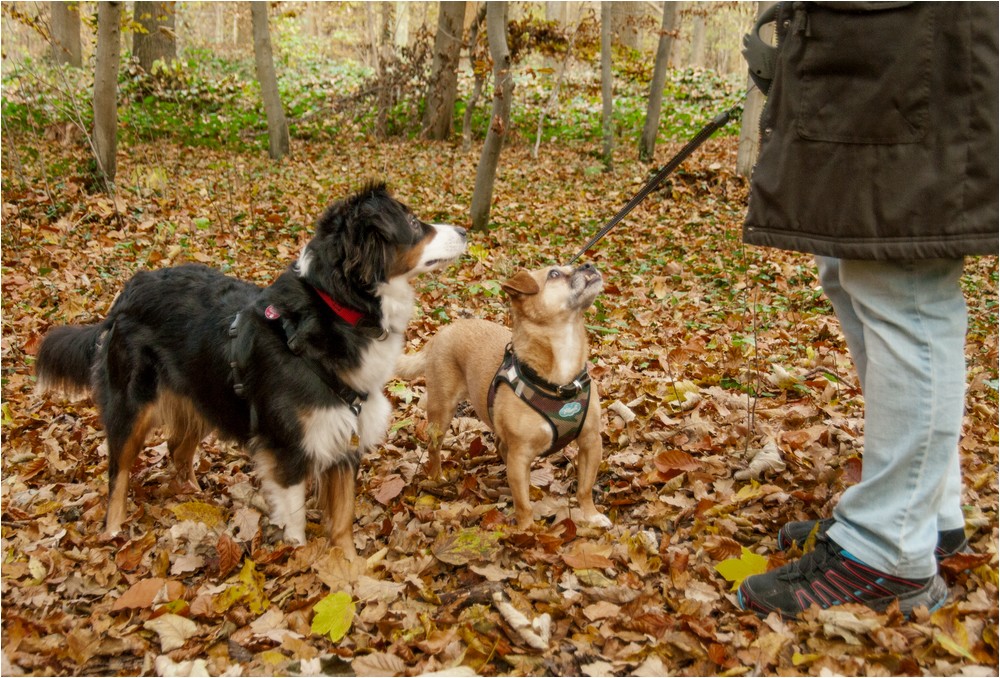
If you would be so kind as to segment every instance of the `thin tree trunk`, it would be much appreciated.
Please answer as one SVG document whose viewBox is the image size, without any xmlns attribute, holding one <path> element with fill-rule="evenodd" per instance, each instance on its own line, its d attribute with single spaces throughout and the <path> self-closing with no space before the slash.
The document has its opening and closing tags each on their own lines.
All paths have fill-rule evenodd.
<svg viewBox="0 0 1000 678">
<path fill-rule="evenodd" d="M 753 81 L 748 77 L 748 87 L 750 91 L 745 103 L 741 122 L 737 161 L 737 173 L 742 176 L 749 177 L 755 164 L 759 149 L 760 136 L 759 127 L 759 122 L 764 102 L 764 95 L 758 88 L 752 87 Z M 762 39 L 769 43 L 772 39 L 774 32 L 774 24 L 768 24 L 762 28 L 760 34 Z M 757 2 L 757 18 L 776 3 L 768 1 Z"/>
<path fill-rule="evenodd" d="M 545 120 L 550 111 L 557 106 L 560 87 L 565 75 L 573 50 L 579 30 L 579 23 L 572 33 L 570 37 L 564 57 L 560 64 L 558 73 L 549 98 L 539 115 L 536 131 L 536 140 L 530 157 L 537 159 Z"/>
<path fill-rule="evenodd" d="M 693 24 L 692 28 L 691 49 L 689 63 L 692 67 L 701 68 L 704 66 L 706 15 L 706 10 L 698 7 L 692 17 Z"/>
<path fill-rule="evenodd" d="M 424 133 L 427 138 L 435 140 L 447 140 L 452 133 L 455 100 L 457 95 L 457 79 L 466 4 L 463 0 L 454 2 L 440 2 L 439 18 L 434 48 L 432 73 L 428 90 Z"/>
<path fill-rule="evenodd" d="M 601 1 L 601 78 L 602 100 L 602 156 L 606 171 L 611 171 L 613 163 L 613 93 L 611 49 L 612 19 L 611 2 Z"/>
<path fill-rule="evenodd" d="M 477 45 L 479 30 L 485 19 L 486 3 L 481 4 L 471 25 L 468 52 L 469 62 L 473 70 L 474 80 L 474 89 L 467 102 L 463 118 L 463 150 L 468 151 L 471 147 L 472 134 L 471 127 L 472 116 L 478 105 L 486 78 L 486 74 L 480 72 L 476 67 Z"/>
<path fill-rule="evenodd" d="M 288 125 L 281 103 L 273 60 L 273 54 L 269 32 L 268 13 L 268 2 L 250 2 L 251 7 L 256 71 L 260 86 L 267 119 L 269 142 L 269 155 L 278 161 L 290 152 L 290 145 Z"/>
<path fill-rule="evenodd" d="M 393 30 L 393 44 L 398 52 L 409 46 L 409 37 L 410 11 L 411 3 L 397 0 L 394 4 L 394 10 L 395 20 Z"/>
<path fill-rule="evenodd" d="M 653 159 L 659 127 L 664 85 L 669 62 L 669 57 L 674 37 L 674 28 L 677 10 L 677 3 L 667 0 L 663 5 L 663 13 L 660 34 L 655 58 L 653 75 L 650 87 L 645 124 L 640 138 L 639 151 L 639 159 L 644 162 L 649 162 Z"/>
<path fill-rule="evenodd" d="M 53 62 L 57 64 L 68 64 L 78 68 L 82 66 L 81 45 L 81 22 L 78 3 L 58 2 L 50 2 L 51 13 L 52 51 Z"/>
<path fill-rule="evenodd" d="M 490 209 L 498 162 L 504 139 L 509 126 L 511 102 L 514 86 L 510 71 L 510 54 L 507 42 L 507 2 L 489 2 L 487 6 L 486 21 L 489 46 L 494 65 L 494 95 L 491 121 L 478 166 L 471 204 L 471 220 L 473 230 L 483 230 L 488 226 Z"/>
<path fill-rule="evenodd" d="M 634 50 L 638 50 L 640 42 L 639 26 L 644 10 L 643 3 L 630 0 L 626 1 L 616 0 L 611 3 L 611 25 L 612 33 L 617 36 L 618 45 Z"/>
<path fill-rule="evenodd" d="M 176 58 L 175 17 L 176 3 L 171 1 L 153 0 L 136 0 L 134 8 L 134 19 L 142 28 L 133 32 L 133 54 L 144 71 L 151 72 L 154 64 L 158 59 L 168 63 Z"/>
<path fill-rule="evenodd" d="M 94 123 L 93 143 L 98 173 L 104 180 L 109 191 L 116 175 L 117 127 L 117 85 L 120 51 L 120 23 L 122 2 L 98 2 L 98 24 L 93 105 Z"/>
<path fill-rule="evenodd" d="M 376 84 L 377 92 L 377 107 L 375 129 L 376 136 L 380 138 L 388 137 L 388 116 L 392 101 L 390 75 L 386 68 L 389 63 L 393 48 L 392 35 L 391 29 L 394 9 L 394 5 L 388 2 L 381 2 L 381 28 L 378 34 L 376 49 L 376 59 L 379 64 L 379 76 Z"/>
</svg>

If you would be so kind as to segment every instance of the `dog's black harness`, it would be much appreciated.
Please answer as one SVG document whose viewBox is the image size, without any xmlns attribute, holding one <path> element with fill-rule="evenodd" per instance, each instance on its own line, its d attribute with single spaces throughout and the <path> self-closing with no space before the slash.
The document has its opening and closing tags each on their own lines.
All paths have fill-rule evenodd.
<svg viewBox="0 0 1000 678">
<path fill-rule="evenodd" d="M 573 381 L 565 385 L 555 385 L 540 377 L 536 372 L 516 358 L 512 345 L 508 345 L 503 360 L 490 386 L 487 399 L 488 412 L 492 422 L 495 397 L 500 383 L 506 384 L 513 390 L 514 394 L 544 417 L 552 429 L 553 442 L 545 454 L 559 451 L 579 436 L 585 421 L 589 407 L 591 388 L 591 380 L 586 366 Z"/>
<path fill-rule="evenodd" d="M 368 394 L 357 391 L 342 381 L 336 374 L 329 371 L 317 360 L 307 355 L 303 355 L 301 348 L 294 340 L 295 328 L 272 304 L 264 310 L 264 317 L 270 321 L 281 320 L 280 329 L 290 350 L 301 359 L 304 363 L 337 397 L 343 401 L 356 416 L 360 415 L 362 404 L 367 400 Z M 238 396 L 248 400 L 247 389 L 242 377 L 248 358 L 248 345 L 239 341 L 240 330 L 244 311 L 237 313 L 228 331 L 230 339 L 230 363 L 233 379 L 233 389 Z M 258 416 L 252 400 L 250 400 L 250 423 L 252 432 L 257 430 Z"/>
</svg>

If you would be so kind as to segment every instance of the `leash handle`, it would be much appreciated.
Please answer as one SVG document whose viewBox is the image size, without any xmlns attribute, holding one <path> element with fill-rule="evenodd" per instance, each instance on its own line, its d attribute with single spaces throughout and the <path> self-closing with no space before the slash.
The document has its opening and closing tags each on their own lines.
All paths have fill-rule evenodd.
<svg viewBox="0 0 1000 678">
<path fill-rule="evenodd" d="M 634 197 L 609 220 L 587 244 L 566 264 L 571 265 L 587 252 L 596 244 L 643 200 L 696 149 L 700 146 L 713 134 L 728 123 L 740 105 L 739 103 L 732 108 L 717 115 L 709 124 L 704 127 L 647 182 Z"/>
</svg>

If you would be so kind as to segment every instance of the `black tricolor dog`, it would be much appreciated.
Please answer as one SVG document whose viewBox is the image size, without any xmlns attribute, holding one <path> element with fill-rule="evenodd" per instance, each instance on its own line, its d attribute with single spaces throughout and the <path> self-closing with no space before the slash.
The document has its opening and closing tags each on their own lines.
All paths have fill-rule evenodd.
<svg viewBox="0 0 1000 678">
<path fill-rule="evenodd" d="M 40 388 L 94 393 L 107 432 L 110 482 L 106 528 L 109 535 L 119 533 L 125 520 L 129 474 L 151 428 L 161 423 L 168 431 L 168 444 L 179 481 L 197 486 L 193 468 L 195 449 L 209 432 L 250 445 L 275 522 L 283 526 L 287 541 L 305 542 L 306 482 L 310 473 L 317 481 L 325 528 L 333 543 L 353 556 L 353 524 L 356 473 L 362 454 L 383 441 L 391 411 L 383 389 L 403 348 L 403 334 L 412 312 L 414 294 L 409 282 L 415 275 L 444 266 L 465 251 L 465 229 L 423 223 L 388 193 L 384 184 L 373 184 L 328 208 L 299 258 L 270 286 L 263 289 L 203 266 L 189 265 L 136 274 L 127 284 L 104 321 L 93 325 L 56 327 L 45 336 L 36 360 Z"/>
</svg>

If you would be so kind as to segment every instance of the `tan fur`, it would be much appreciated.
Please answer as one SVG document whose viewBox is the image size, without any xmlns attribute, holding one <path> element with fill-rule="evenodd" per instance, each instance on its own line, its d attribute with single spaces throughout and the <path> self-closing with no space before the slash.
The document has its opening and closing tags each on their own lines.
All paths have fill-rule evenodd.
<svg viewBox="0 0 1000 678">
<path fill-rule="evenodd" d="M 490 420 L 487 404 L 488 390 L 509 342 L 519 359 L 552 384 L 568 384 L 587 365 L 588 343 L 583 317 L 601 288 L 600 276 L 593 268 L 550 267 L 533 271 L 521 271 L 502 286 L 511 300 L 512 330 L 484 320 L 459 320 L 447 326 L 432 338 L 421 352 L 402 356 L 395 373 L 406 380 L 426 376 L 427 396 L 429 475 L 441 476 L 441 442 L 458 405 L 464 399 L 470 400 L 478 416 L 496 432 L 500 454 L 506 463 L 518 527 L 527 528 L 534 522 L 529 495 L 531 463 L 552 444 L 551 430 L 544 418 L 505 387 L 498 390 L 494 404 L 495 421 Z M 577 443 L 578 503 L 587 523 L 609 527 L 611 523 L 594 505 L 592 494 L 602 456 L 600 397 L 596 383 L 592 383 L 589 410 Z M 591 283 L 574 287 L 570 282 L 576 274 L 587 278 Z M 549 278 L 553 271 L 559 271 L 559 277 Z"/>
</svg>

